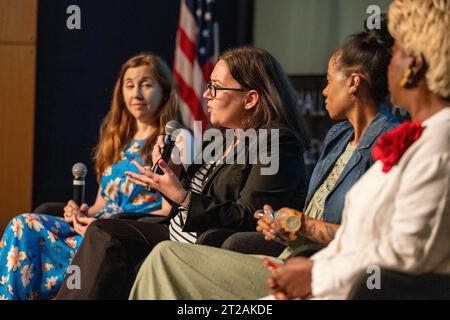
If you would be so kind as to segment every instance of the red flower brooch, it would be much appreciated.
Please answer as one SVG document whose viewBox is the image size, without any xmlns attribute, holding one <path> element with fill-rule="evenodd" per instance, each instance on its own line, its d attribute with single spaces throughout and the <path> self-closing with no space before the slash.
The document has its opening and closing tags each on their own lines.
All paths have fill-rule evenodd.
<svg viewBox="0 0 450 320">
<path fill-rule="evenodd" d="M 414 122 L 404 121 L 401 125 L 380 137 L 377 143 L 372 150 L 372 156 L 375 161 L 380 160 L 383 164 L 382 171 L 386 173 L 395 165 L 396 165 L 408 147 L 418 139 L 425 128 L 418 122 Z"/>
</svg>

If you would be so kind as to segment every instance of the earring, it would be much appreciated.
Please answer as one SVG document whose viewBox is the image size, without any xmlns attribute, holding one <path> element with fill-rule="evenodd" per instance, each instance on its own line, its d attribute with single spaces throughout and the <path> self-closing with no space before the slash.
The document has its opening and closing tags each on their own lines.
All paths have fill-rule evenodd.
<svg viewBox="0 0 450 320">
<path fill-rule="evenodd" d="M 412 84 L 413 83 L 412 74 L 412 70 L 409 66 L 407 69 L 405 69 L 403 77 L 400 82 L 400 86 L 405 87 L 406 87 Z"/>
</svg>

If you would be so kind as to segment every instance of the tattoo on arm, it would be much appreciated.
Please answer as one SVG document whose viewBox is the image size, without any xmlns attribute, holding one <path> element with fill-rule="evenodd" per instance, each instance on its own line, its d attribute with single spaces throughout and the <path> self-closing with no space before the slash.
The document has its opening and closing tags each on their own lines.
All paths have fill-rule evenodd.
<svg viewBox="0 0 450 320">
<path fill-rule="evenodd" d="M 330 238 L 333 239 L 334 239 L 336 231 L 335 229 L 330 226 L 327 225 L 326 228 L 327 233 Z"/>
<path fill-rule="evenodd" d="M 304 217 L 304 228 L 302 234 L 306 237 L 313 241 L 326 244 L 332 241 L 335 237 L 336 229 L 333 225 L 320 220 L 315 219 L 306 217 Z"/>
<path fill-rule="evenodd" d="M 311 224 L 306 226 L 306 236 L 309 237 L 313 237 L 315 233 L 316 228 L 315 224 Z"/>
<path fill-rule="evenodd" d="M 327 242 L 327 240 L 324 233 L 323 233 L 321 229 L 319 232 L 319 239 L 323 242 Z"/>
</svg>

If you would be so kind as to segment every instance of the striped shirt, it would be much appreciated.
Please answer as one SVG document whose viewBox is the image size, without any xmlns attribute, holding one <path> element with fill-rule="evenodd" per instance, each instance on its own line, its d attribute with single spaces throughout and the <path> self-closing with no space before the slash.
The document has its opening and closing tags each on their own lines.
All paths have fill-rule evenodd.
<svg viewBox="0 0 450 320">
<path fill-rule="evenodd" d="M 178 214 L 170 220 L 169 231 L 170 239 L 174 241 L 186 243 L 195 243 L 197 239 L 197 234 L 194 232 L 183 232 L 182 230 L 188 214 L 188 209 L 181 206 L 179 208 Z M 203 183 L 206 177 L 213 168 L 214 164 L 203 164 L 195 174 L 190 183 L 189 190 L 192 193 L 201 194 L 202 190 Z"/>
</svg>

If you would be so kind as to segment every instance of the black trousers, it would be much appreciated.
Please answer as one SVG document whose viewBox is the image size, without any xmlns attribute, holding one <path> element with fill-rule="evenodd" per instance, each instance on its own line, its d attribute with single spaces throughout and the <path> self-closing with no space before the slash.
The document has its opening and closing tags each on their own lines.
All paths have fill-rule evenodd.
<svg viewBox="0 0 450 320">
<path fill-rule="evenodd" d="M 145 218 L 140 220 L 116 219 L 106 219 L 93 222 L 88 228 L 83 241 L 71 264 L 80 267 L 80 289 L 70 289 L 66 282 L 71 275 L 66 276 L 62 287 L 55 298 L 61 300 L 84 299 L 127 299 L 140 266 L 155 245 L 165 240 L 169 240 L 169 233 L 168 226 L 158 223 L 163 218 Z"/>
<path fill-rule="evenodd" d="M 450 275 L 431 274 L 433 273 L 417 275 L 402 273 L 382 268 L 380 274 L 380 279 L 381 289 L 369 289 L 367 285 L 368 273 L 362 273 L 355 282 L 347 299 L 360 300 L 399 300 L 406 299 L 410 300 L 419 299 L 423 300 L 432 299 L 436 300 L 443 299 L 450 299 Z"/>
</svg>

